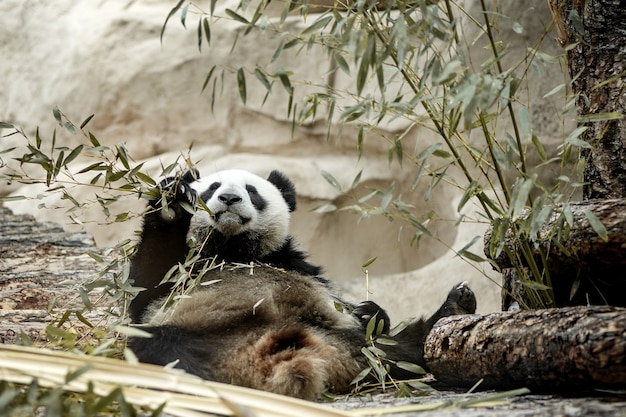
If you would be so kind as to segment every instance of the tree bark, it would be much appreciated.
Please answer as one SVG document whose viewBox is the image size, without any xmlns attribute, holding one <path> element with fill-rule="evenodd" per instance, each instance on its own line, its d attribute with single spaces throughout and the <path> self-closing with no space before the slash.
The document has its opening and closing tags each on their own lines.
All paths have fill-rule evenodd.
<svg viewBox="0 0 626 417">
<path fill-rule="evenodd" d="M 483 316 L 475 315 L 453 316 L 439 320 L 427 337 L 424 357 L 426 364 L 438 381 L 455 386 L 472 386 L 482 379 L 481 389 L 494 388 L 500 389 L 526 387 L 536 391 L 589 390 L 598 388 L 623 389 L 626 385 L 626 309 L 603 306 L 537 310 L 525 310 L 509 313 L 496 313 Z"/>
<path fill-rule="evenodd" d="M 13 215 L 9 209 L 0 206 L 0 343 L 14 343 L 22 332 L 33 340 L 45 338 L 45 327 L 54 320 L 58 318 L 54 311 L 60 310 L 75 309 L 84 310 L 84 304 L 79 295 L 79 286 L 97 278 L 103 269 L 102 265 L 87 254 L 91 252 L 106 259 L 104 251 L 95 247 L 95 243 L 92 236 L 86 233 L 65 232 L 59 225 L 51 223 L 39 223 L 30 215 Z M 98 290 L 89 295 L 93 303 L 100 294 Z M 95 312 L 87 317 L 103 317 L 102 313 Z"/>
<path fill-rule="evenodd" d="M 584 199 L 608 198 L 626 198 L 626 113 L 626 32 L 625 28 L 626 16 L 626 0 L 547 0 L 556 22 L 560 44 L 566 48 L 569 74 L 572 80 L 572 88 L 577 97 L 576 102 L 579 112 L 579 125 L 589 127 L 582 138 L 592 146 L 592 149 L 584 149 L 582 155 L 587 161 L 584 177 L 585 183 L 583 193 Z"/>
</svg>

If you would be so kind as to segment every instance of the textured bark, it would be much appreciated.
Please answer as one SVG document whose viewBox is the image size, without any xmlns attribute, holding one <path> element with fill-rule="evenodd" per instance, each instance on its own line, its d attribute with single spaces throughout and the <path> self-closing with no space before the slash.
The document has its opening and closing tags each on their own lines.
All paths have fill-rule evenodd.
<svg viewBox="0 0 626 417">
<path fill-rule="evenodd" d="M 578 307 L 498 313 L 483 316 L 475 315 L 455 316 L 439 320 L 425 342 L 425 362 L 438 381 L 456 386 L 472 386 L 483 378 L 482 388 L 495 388 L 500 389 L 526 387 L 531 389 L 550 391 L 604 388 L 616 388 L 623 389 L 626 385 L 626 309 L 603 306 L 593 307 Z"/>
<path fill-rule="evenodd" d="M 529 246 L 536 264 L 543 267 L 542 252 L 547 255 L 547 266 L 557 306 L 596 304 L 607 304 L 626 307 L 626 250 L 626 199 L 594 200 L 571 204 L 573 224 L 566 237 L 560 239 L 560 246 L 555 244 L 550 238 L 550 231 L 556 227 L 556 217 L 540 231 L 537 241 Z M 525 290 L 509 258 L 504 252 L 494 260 L 503 271 L 503 310 L 508 310 L 516 298 L 523 304 L 528 304 L 525 294 Z M 591 226 L 585 213 L 589 209 L 602 223 L 607 231 L 608 240 L 603 240 Z M 485 235 L 485 255 L 489 258 L 489 246 L 493 231 L 489 229 Z M 507 238 L 510 252 L 517 250 L 511 239 Z"/>
<path fill-rule="evenodd" d="M 77 285 L 87 282 L 98 277 L 103 267 L 87 254 L 91 252 L 104 256 L 103 252 L 95 247 L 94 241 L 90 234 L 65 232 L 59 225 L 51 223 L 39 223 L 30 215 L 13 215 L 9 209 L 0 206 L 0 343 L 13 343 L 22 331 L 33 340 L 44 337 L 45 326 L 57 317 L 53 312 L 54 306 L 64 309 L 84 307 L 78 295 Z"/>
<path fill-rule="evenodd" d="M 589 126 L 583 137 L 594 149 L 585 149 L 582 156 L 588 160 L 584 175 L 586 185 L 583 190 L 584 199 L 607 198 L 626 198 L 626 120 L 623 116 L 626 112 L 626 32 L 624 24 L 626 20 L 626 0 L 547 0 L 555 18 L 561 45 L 566 48 L 568 67 L 574 93 L 578 95 L 576 102 L 581 120 L 580 125 Z M 589 117 L 601 115 L 607 113 L 621 114 L 622 118 L 609 120 L 589 121 Z"/>
</svg>

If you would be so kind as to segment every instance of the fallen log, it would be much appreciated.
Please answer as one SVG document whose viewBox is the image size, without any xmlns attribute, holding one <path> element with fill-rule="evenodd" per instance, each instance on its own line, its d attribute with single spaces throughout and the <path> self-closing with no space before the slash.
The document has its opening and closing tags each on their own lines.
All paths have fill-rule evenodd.
<svg viewBox="0 0 626 417">
<path fill-rule="evenodd" d="M 66 232 L 59 224 L 38 222 L 30 215 L 15 215 L 7 207 L 0 207 L 0 343 L 14 343 L 22 333 L 26 335 L 32 340 L 46 340 L 45 328 L 67 309 L 85 310 L 84 300 L 79 296 L 79 286 L 99 278 L 104 267 L 88 253 L 107 259 L 105 250 L 97 248 L 91 235 L 81 232 Z M 95 310 L 84 314 L 90 319 L 101 320 L 105 317 L 104 312 Z M 96 290 L 88 296 L 93 303 L 101 296 L 101 292 Z M 108 274 L 102 279 L 110 279 L 112 274 Z"/>
<path fill-rule="evenodd" d="M 580 390 L 603 388 L 623 390 L 626 385 L 626 309 L 606 306 L 592 306 L 520 311 L 482 315 L 453 316 L 439 320 L 427 337 L 424 355 L 425 363 L 438 381 L 455 386 L 471 387 L 482 379 L 481 388 L 494 388 L 501 389 L 525 387 L 536 390 L 547 391 Z"/>
</svg>

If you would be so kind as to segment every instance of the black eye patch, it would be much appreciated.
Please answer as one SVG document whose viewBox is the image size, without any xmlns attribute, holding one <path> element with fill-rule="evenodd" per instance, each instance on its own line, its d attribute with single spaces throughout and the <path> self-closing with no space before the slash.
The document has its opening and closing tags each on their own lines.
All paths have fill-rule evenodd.
<svg viewBox="0 0 626 417">
<path fill-rule="evenodd" d="M 253 205 L 258 211 L 260 211 L 264 210 L 267 205 L 267 203 L 263 197 L 259 194 L 257 188 L 251 185 L 246 185 L 246 190 Z"/>
<path fill-rule="evenodd" d="M 217 189 L 221 186 L 221 182 L 213 182 L 209 187 L 209 188 L 200 195 L 203 201 L 207 202 L 213 195 Z"/>
</svg>

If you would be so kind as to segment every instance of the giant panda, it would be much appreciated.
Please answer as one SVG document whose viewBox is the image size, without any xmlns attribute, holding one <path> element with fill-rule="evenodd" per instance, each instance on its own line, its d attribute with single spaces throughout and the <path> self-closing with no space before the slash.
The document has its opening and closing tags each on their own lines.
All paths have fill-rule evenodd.
<svg viewBox="0 0 626 417">
<path fill-rule="evenodd" d="M 382 345 L 391 377 L 408 378 L 416 376 L 395 364 L 400 361 L 423 365 L 423 343 L 428 332 L 439 318 L 454 314 L 473 313 L 476 306 L 474 294 L 464 283 L 454 287 L 441 307 L 431 318 L 414 320 L 393 337 L 389 336 L 389 317 L 378 305 L 370 301 L 352 304 L 335 297 L 329 282 L 321 276 L 321 268 L 308 262 L 306 253 L 299 248 L 289 233 L 290 212 L 296 210 L 296 193 L 292 181 L 278 171 L 272 171 L 266 179 L 242 170 L 226 170 L 201 178 L 194 168 L 183 175 L 164 179 L 148 205 L 139 242 L 130 266 L 130 278 L 134 286 L 143 288 L 130 304 L 130 318 L 152 337 L 129 337 L 129 346 L 141 362 L 163 365 L 172 364 L 205 379 L 259 389 L 305 399 L 314 399 L 324 392 L 343 392 L 349 390 L 351 382 L 369 363 L 361 350 L 367 345 L 366 328 L 371 319 L 378 323 L 377 332 L 396 341 Z M 176 282 L 170 270 L 181 269 L 195 259 L 193 271 L 184 271 L 190 278 Z"/>
</svg>

